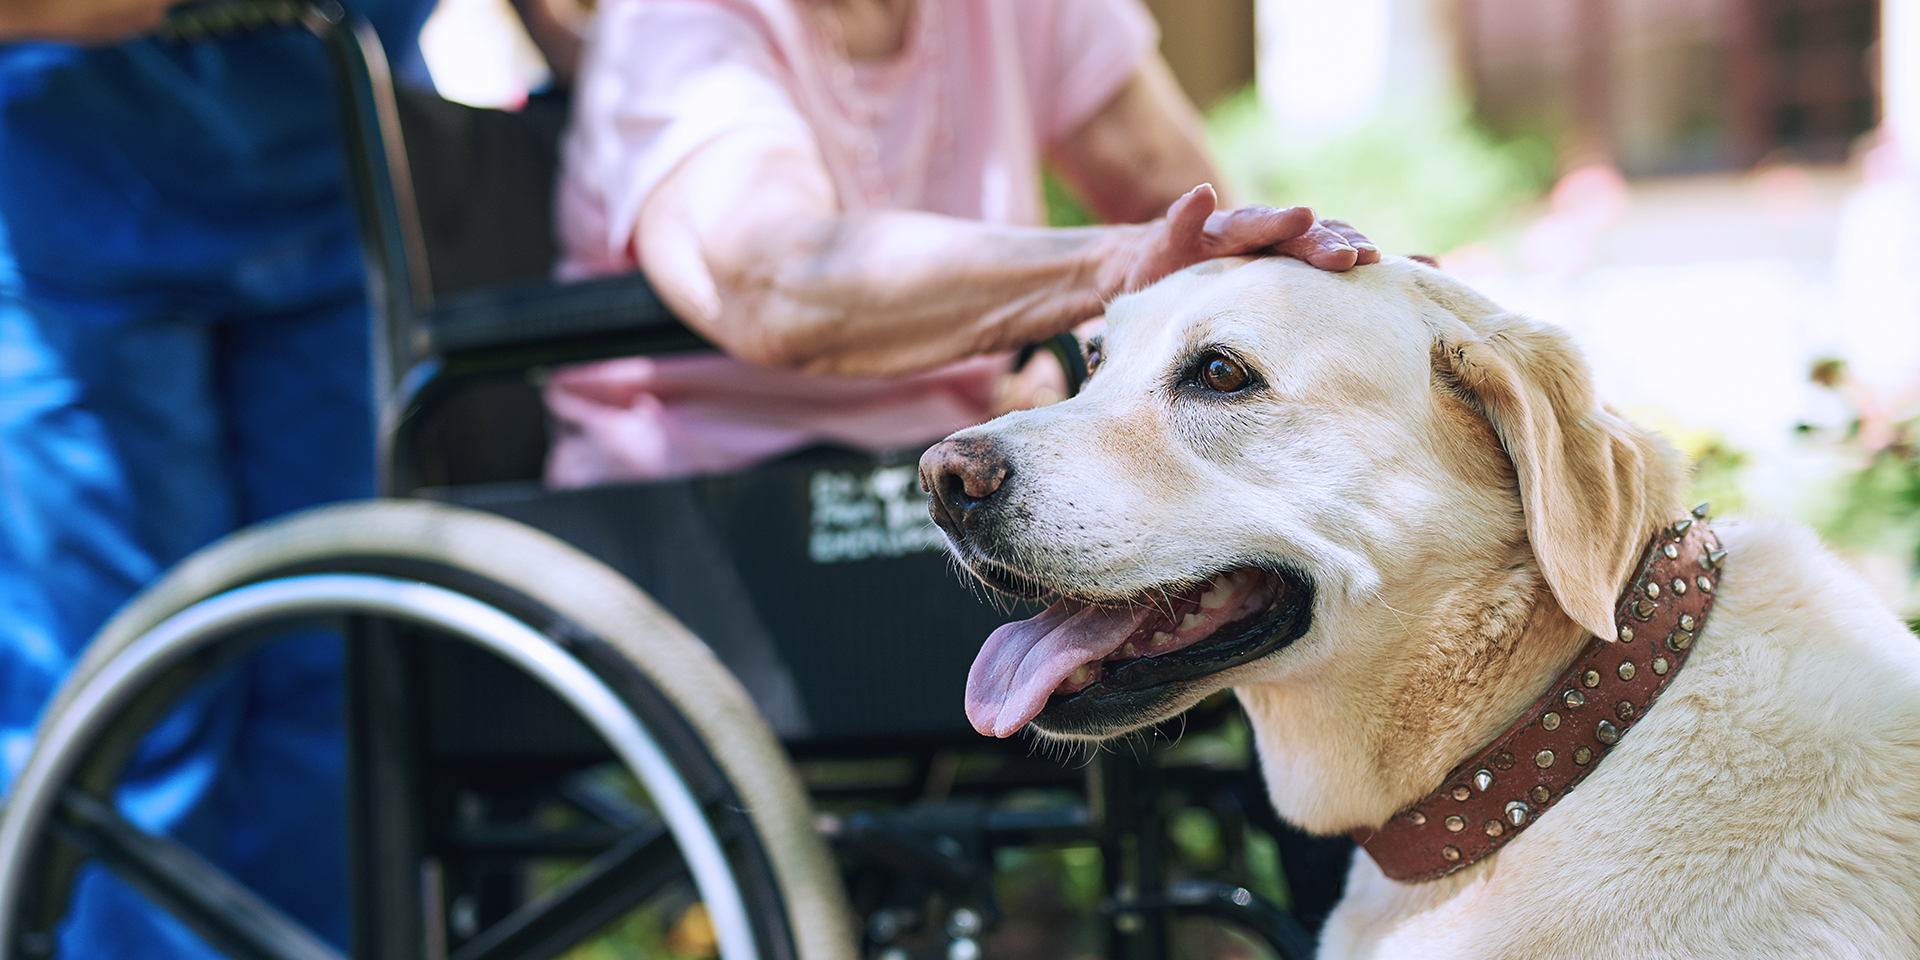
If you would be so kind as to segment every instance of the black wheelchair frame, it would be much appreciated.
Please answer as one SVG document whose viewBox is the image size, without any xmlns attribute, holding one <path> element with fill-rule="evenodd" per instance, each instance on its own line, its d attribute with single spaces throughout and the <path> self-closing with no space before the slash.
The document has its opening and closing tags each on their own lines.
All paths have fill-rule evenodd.
<svg viewBox="0 0 1920 960">
<path fill-rule="evenodd" d="M 269 620 L 257 606 L 211 626 L 179 626 L 182 618 L 219 619 L 209 605 L 270 592 L 275 617 L 329 622 L 345 635 L 352 957 L 370 960 L 555 957 L 690 870 L 703 899 L 715 862 L 728 868 L 738 931 L 719 938 L 726 960 L 974 960 L 1001 911 L 992 885 L 996 850 L 1077 843 L 1100 850 L 1106 954 L 1116 960 L 1168 958 L 1176 917 L 1215 916 L 1287 959 L 1312 955 L 1312 933 L 1227 868 L 1199 876 L 1178 867 L 1165 816 L 1181 804 L 1210 808 L 1234 840 L 1251 827 L 1275 838 L 1298 915 L 1314 925 L 1336 899 L 1348 846 L 1301 836 L 1274 818 L 1252 760 L 1171 766 L 1167 749 L 1150 738 L 1070 766 L 1034 756 L 1030 744 L 985 741 L 960 722 L 957 688 L 975 646 L 1007 613 L 979 602 L 932 553 L 840 564 L 808 562 L 807 488 L 825 474 L 860 481 L 909 468 L 918 450 L 883 456 L 812 450 L 740 476 L 551 494 L 528 482 L 526 456 L 472 460 L 455 422 L 490 417 L 539 429 L 530 371 L 603 357 L 712 349 L 671 315 L 639 275 L 557 285 L 540 279 L 551 245 L 537 245 L 513 283 L 436 290 L 402 112 L 373 31 L 332 0 L 225 0 L 183 8 L 168 25 L 177 35 L 302 25 L 322 40 L 333 64 L 373 303 L 383 494 L 416 502 L 324 510 L 208 549 L 107 628 L 41 734 L 72 730 L 36 768 L 38 805 L 0 817 L 0 956 L 45 956 L 79 862 L 100 861 L 232 955 L 267 960 L 332 957 L 333 950 L 180 844 L 127 825 L 104 799 L 139 734 L 181 691 L 246 650 Z M 745 697 L 699 648 L 699 611 L 683 612 L 690 635 L 614 572 L 661 573 L 623 551 L 612 527 L 644 526 L 689 511 L 730 549 L 784 656 L 805 702 L 828 705 L 777 744 Z M 810 616 L 808 602 L 862 588 L 905 598 L 850 630 L 844 609 Z M 642 776 L 655 807 L 641 807 L 582 772 L 616 757 Z M 497 628 L 384 598 L 413 585 L 451 609 L 470 599 L 506 618 Z M 534 896 L 525 894 L 530 862 L 572 859 L 586 865 Z M 137 655 L 166 631 L 241 639 L 196 641 L 149 663 Z M 849 786 L 816 775 L 810 797 L 799 794 L 794 768 L 864 772 Z M 557 827 L 529 819 L 553 796 L 582 816 Z M 999 802 L 1023 790 L 1077 798 L 1033 806 Z M 952 689 L 944 706 L 912 684 L 931 675 Z M 624 732 L 625 715 L 652 737 L 654 761 Z M 1217 702 L 1196 723 L 1230 723 L 1238 708 Z M 660 793 L 686 794 L 676 821 Z M 333 589 L 322 602 L 284 595 Z M 525 558 L 548 558 L 561 581 Z M 671 769 L 646 780 L 648 761 Z"/>
</svg>

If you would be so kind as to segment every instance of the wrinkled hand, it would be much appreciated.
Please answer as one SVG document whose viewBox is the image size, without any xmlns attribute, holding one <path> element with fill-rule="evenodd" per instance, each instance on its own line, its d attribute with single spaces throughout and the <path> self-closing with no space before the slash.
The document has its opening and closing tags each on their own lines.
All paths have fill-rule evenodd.
<svg viewBox="0 0 1920 960">
<path fill-rule="evenodd" d="M 1172 203 L 1165 218 L 1148 225 L 1135 255 L 1126 264 L 1117 292 L 1135 291 L 1185 267 L 1220 256 L 1278 254 L 1295 257 L 1324 270 L 1339 271 L 1379 261 L 1379 251 L 1364 235 L 1341 221 L 1315 221 L 1312 211 L 1304 207 L 1278 208 L 1251 206 L 1228 211 L 1215 211 L 1216 195 L 1211 185 L 1202 184 Z"/>
</svg>

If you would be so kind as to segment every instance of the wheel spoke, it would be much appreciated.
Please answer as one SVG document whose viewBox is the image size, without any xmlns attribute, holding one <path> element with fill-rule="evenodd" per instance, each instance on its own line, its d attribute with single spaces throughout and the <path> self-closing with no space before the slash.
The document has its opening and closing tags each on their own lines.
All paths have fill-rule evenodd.
<svg viewBox="0 0 1920 960">
<path fill-rule="evenodd" d="M 636 830 L 561 885 L 522 906 L 452 954 L 449 960 L 539 960 L 556 956 L 674 880 L 687 875 L 687 868 L 679 857 L 671 835 L 662 825 Z"/>
<path fill-rule="evenodd" d="M 343 960 L 342 955 L 312 933 L 190 849 L 170 839 L 146 833 L 125 820 L 107 803 L 79 791 L 67 790 L 61 797 L 61 815 L 54 829 L 220 949 L 242 960 Z"/>
</svg>

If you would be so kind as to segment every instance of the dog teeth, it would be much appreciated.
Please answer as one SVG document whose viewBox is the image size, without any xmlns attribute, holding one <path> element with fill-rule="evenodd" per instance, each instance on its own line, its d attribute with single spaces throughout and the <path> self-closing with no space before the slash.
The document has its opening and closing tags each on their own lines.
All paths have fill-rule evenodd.
<svg viewBox="0 0 1920 960">
<path fill-rule="evenodd" d="M 1085 685 L 1092 679 L 1092 669 L 1090 665 L 1084 664 L 1072 671 L 1066 681 L 1068 685 Z"/>
<path fill-rule="evenodd" d="M 1138 658 L 1141 654 L 1136 644 L 1132 641 L 1128 641 L 1122 645 L 1120 652 L 1123 658 L 1128 659 Z M 1166 635 L 1157 633 L 1154 639 L 1157 643 L 1159 638 Z"/>
<path fill-rule="evenodd" d="M 1200 598 L 1199 603 L 1202 608 L 1212 610 L 1223 608 L 1244 581 L 1246 575 L 1241 571 L 1236 571 L 1215 577 L 1210 583 L 1209 588 Z"/>
<path fill-rule="evenodd" d="M 1207 618 L 1197 612 L 1186 614 L 1177 630 L 1184 631 L 1189 631 L 1206 624 Z"/>
</svg>

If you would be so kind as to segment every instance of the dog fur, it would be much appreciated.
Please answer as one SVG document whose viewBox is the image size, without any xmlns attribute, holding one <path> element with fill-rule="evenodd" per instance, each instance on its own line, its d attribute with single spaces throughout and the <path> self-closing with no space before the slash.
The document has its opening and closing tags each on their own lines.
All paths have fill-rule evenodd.
<svg viewBox="0 0 1920 960">
<path fill-rule="evenodd" d="M 1662 441 L 1597 403 L 1583 359 L 1564 332 L 1505 311 L 1444 273 L 1405 259 L 1334 274 L 1272 257 L 1204 263 L 1111 304 L 1100 366 L 1080 397 L 1008 416 L 948 439 L 1005 458 L 989 523 L 971 546 L 1034 582 L 1093 603 L 1131 603 L 1242 565 L 1298 570 L 1313 583 L 1312 623 L 1297 641 L 1265 657 L 1181 687 L 1171 701 L 1136 718 L 1146 726 L 1230 685 L 1248 712 L 1273 805 L 1302 829 L 1329 834 L 1381 824 L 1519 717 L 1594 634 L 1612 637 L 1614 600 L 1653 530 L 1683 516 L 1684 464 Z M 1357 852 L 1343 899 L 1322 933 L 1321 957 L 1920 957 L 1920 642 L 1806 531 L 1780 522 L 1715 520 L 1729 554 L 1715 607 L 1687 663 L 1660 700 L 1578 788 L 1497 853 L 1438 881 L 1395 883 Z M 1230 397 L 1196 388 L 1181 376 L 1211 350 L 1245 363 L 1256 383 Z M 1645 362 L 1689 377 L 1688 360 L 1649 345 Z"/>
</svg>

